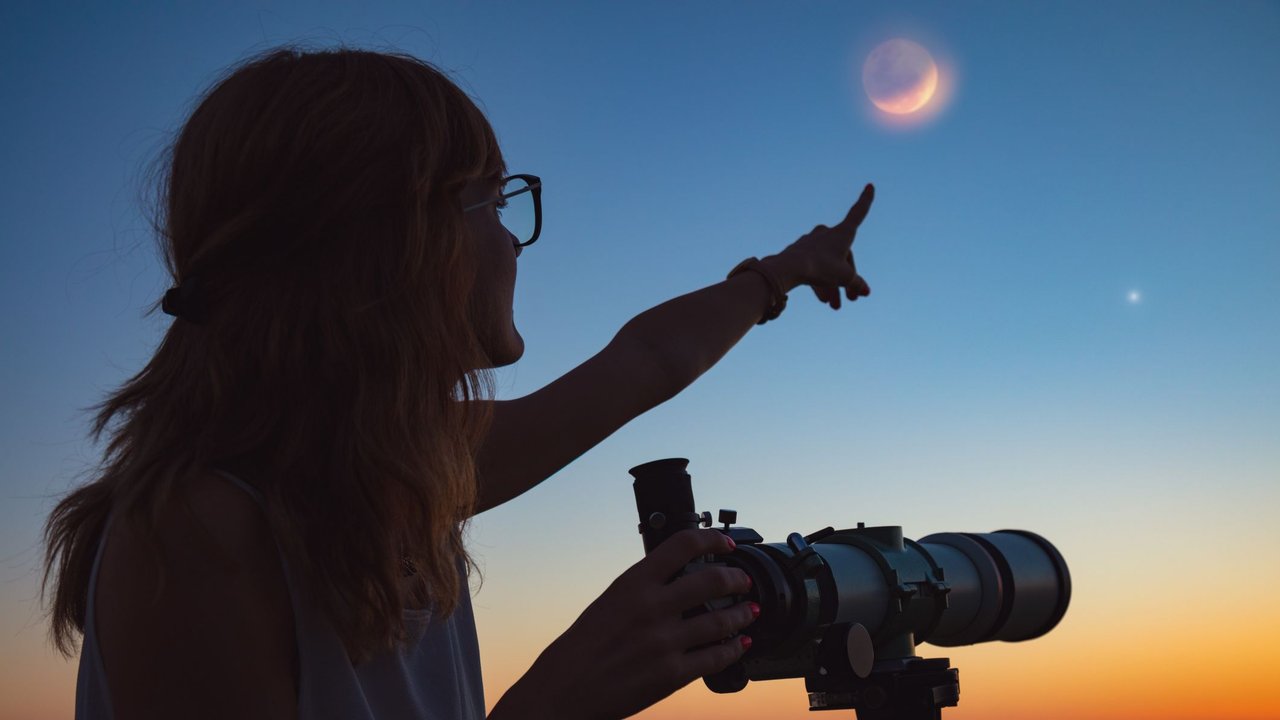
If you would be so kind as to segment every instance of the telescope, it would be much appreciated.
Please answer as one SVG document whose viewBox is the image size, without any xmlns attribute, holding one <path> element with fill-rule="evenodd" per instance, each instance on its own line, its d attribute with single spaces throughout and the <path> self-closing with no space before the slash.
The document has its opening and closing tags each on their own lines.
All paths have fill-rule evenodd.
<svg viewBox="0 0 1280 720">
<path fill-rule="evenodd" d="M 1055 627 L 1066 612 L 1072 590 L 1068 568 L 1061 554 L 1046 539 L 1026 530 L 1003 530 L 987 533 L 948 532 L 932 534 L 915 541 L 905 538 L 900 526 L 825 528 L 806 535 L 791 532 L 784 543 L 768 543 L 753 529 L 736 525 L 736 511 L 719 510 L 720 531 L 732 539 L 737 548 L 727 555 L 708 555 L 686 566 L 680 575 L 726 565 L 744 570 L 752 579 L 750 594 L 721 598 L 686 612 L 687 617 L 752 600 L 761 606 L 760 616 L 751 626 L 752 646 L 737 663 L 702 680 L 715 693 L 739 692 L 751 681 L 804 677 L 811 711 L 854 710 L 858 720 L 940 720 L 942 709 L 959 704 L 959 673 L 946 658 L 921 658 L 915 654 L 920 642 L 947 647 L 994 641 L 1018 642 L 1040 637 Z M 646 555 L 672 535 L 686 529 L 712 526 L 711 512 L 696 513 L 687 458 L 669 458 L 638 465 L 630 470 Z"/>
</svg>

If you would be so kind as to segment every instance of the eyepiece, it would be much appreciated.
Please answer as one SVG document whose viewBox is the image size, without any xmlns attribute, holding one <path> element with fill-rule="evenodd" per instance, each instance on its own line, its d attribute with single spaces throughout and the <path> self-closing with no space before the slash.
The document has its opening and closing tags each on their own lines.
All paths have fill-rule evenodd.
<svg viewBox="0 0 1280 720">
<path fill-rule="evenodd" d="M 633 485 L 639 518 L 639 529 L 643 536 L 646 554 L 670 536 L 681 530 L 698 526 L 698 517 L 695 511 L 690 476 L 686 470 L 689 460 L 682 458 L 670 458 L 645 463 L 631 468 L 629 472 L 635 478 Z"/>
</svg>

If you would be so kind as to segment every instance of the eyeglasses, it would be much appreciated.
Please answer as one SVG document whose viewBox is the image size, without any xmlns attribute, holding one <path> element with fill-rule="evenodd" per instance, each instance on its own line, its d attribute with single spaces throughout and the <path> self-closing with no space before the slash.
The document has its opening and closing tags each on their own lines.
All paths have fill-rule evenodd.
<svg viewBox="0 0 1280 720">
<path fill-rule="evenodd" d="M 541 181 L 539 177 L 528 174 L 517 174 L 503 178 L 499 196 L 464 208 L 465 213 L 493 203 L 498 203 L 497 207 L 500 221 L 517 239 L 516 246 L 523 247 L 530 245 L 538 238 L 541 227 Z"/>
</svg>

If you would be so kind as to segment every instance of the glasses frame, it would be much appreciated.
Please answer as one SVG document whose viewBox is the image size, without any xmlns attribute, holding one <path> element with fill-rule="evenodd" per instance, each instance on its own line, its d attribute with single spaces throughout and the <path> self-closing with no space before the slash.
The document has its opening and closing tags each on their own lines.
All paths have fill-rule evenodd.
<svg viewBox="0 0 1280 720">
<path fill-rule="evenodd" d="M 505 186 L 507 182 L 513 179 L 523 180 L 528 183 L 524 188 L 463 208 L 463 212 L 468 212 L 490 204 L 503 201 L 511 197 L 527 192 L 531 192 L 533 197 L 535 218 L 535 224 L 533 233 L 530 239 L 526 241 L 513 243 L 518 247 L 526 247 L 536 241 L 540 234 L 542 218 L 541 199 L 541 181 L 539 177 L 531 174 L 514 174 L 501 179 L 501 185 Z"/>
</svg>

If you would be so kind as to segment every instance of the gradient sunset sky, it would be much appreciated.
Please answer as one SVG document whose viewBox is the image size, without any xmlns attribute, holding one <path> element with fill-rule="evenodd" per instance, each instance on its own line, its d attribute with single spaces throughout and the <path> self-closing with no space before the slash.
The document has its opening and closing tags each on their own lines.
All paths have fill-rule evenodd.
<svg viewBox="0 0 1280 720">
<path fill-rule="evenodd" d="M 1270 2 L 712 3 L 326 2 L 3 4 L 0 11 L 0 330 L 0 718 L 43 720 L 71 716 L 76 666 L 51 651 L 37 598 L 40 525 L 51 506 L 100 456 L 85 437 L 88 407 L 143 365 L 171 318 L 142 313 L 168 286 L 138 201 L 146 168 L 208 84 L 235 61 L 284 42 L 406 51 L 436 64 L 473 96 L 494 125 L 511 169 L 543 177 L 543 236 L 520 257 L 514 316 L 528 348 L 522 362 L 500 372 L 500 398 L 522 397 L 596 353 L 630 317 L 664 300 L 718 281 L 744 256 L 773 254 L 817 224 L 838 222 L 867 181 L 878 193 L 854 250 L 874 294 L 834 313 L 801 287 L 779 321 L 754 329 L 722 362 L 682 394 L 632 423 L 525 496 L 475 519 L 470 541 L 486 577 L 474 600 L 490 705 L 614 578 L 642 556 L 628 467 L 663 457 L 689 457 L 699 509 L 733 508 L 770 541 L 830 525 L 899 524 L 910 539 L 936 532 L 1028 528 L 1055 543 L 1071 566 L 1072 607 L 1053 633 L 1027 643 L 919 649 L 961 668 L 961 701 L 948 720 L 1280 718 L 1275 654 L 1280 644 L 1280 100 L 1280 5 Z M 944 62 L 949 95 L 928 122 L 904 129 L 881 122 L 860 86 L 861 62 L 878 43 L 898 36 L 919 43 Z M 733 696 L 712 695 L 698 681 L 638 717 L 810 718 L 802 680 L 760 682 Z"/>
</svg>

